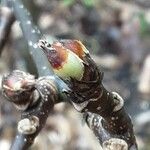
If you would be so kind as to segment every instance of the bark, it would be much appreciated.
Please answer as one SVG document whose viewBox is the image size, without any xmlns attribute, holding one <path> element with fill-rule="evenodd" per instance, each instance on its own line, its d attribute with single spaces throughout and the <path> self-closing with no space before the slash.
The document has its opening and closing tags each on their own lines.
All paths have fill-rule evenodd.
<svg viewBox="0 0 150 150">
<path fill-rule="evenodd" d="M 135 139 L 132 122 L 131 119 L 124 109 L 124 101 L 120 95 L 118 93 L 114 92 L 110 92 L 105 89 L 102 83 L 103 75 L 103 73 L 99 71 L 99 70 L 94 62 L 90 56 L 91 55 L 87 55 L 84 59 L 85 62 L 87 66 L 86 69 L 83 79 L 80 81 L 78 81 L 74 79 L 70 82 L 70 87 L 72 91 L 69 95 L 72 102 L 76 109 L 81 112 L 86 114 L 85 115 L 86 121 L 90 128 L 93 130 L 101 145 L 105 145 L 104 143 L 109 140 L 114 138 L 121 139 L 127 144 L 129 150 L 130 149 L 137 149 L 136 141 Z"/>
</svg>

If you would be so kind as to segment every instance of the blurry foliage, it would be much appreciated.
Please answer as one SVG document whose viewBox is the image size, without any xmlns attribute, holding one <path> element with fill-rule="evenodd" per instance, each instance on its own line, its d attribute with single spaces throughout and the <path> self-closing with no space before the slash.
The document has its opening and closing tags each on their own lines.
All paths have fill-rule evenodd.
<svg viewBox="0 0 150 150">
<path fill-rule="evenodd" d="M 97 0 L 80 0 L 81 2 L 81 4 L 82 2 L 85 7 L 90 7 L 94 6 L 94 5 L 96 1 Z M 63 4 L 68 7 L 73 5 L 76 1 L 77 0 L 63 0 Z"/>
<path fill-rule="evenodd" d="M 94 5 L 96 1 L 97 0 L 82 0 L 84 5 L 87 7 L 91 7 L 94 6 Z"/>
<path fill-rule="evenodd" d="M 143 13 L 139 13 L 138 17 L 139 15 L 140 25 L 140 32 L 141 36 L 150 36 L 150 25 L 147 21 L 145 17 L 145 14 Z"/>
<path fill-rule="evenodd" d="M 68 7 L 74 4 L 75 0 L 63 0 L 63 2 L 64 6 Z"/>
</svg>

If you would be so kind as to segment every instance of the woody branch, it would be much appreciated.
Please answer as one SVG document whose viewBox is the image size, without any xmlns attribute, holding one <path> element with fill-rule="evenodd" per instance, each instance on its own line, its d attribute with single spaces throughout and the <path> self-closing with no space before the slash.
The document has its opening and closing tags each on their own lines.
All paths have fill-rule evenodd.
<svg viewBox="0 0 150 150">
<path fill-rule="evenodd" d="M 22 111 L 22 119 L 19 123 L 18 126 L 18 134 L 12 146 L 12 149 L 27 149 L 32 143 L 34 139 L 40 131 L 44 125 L 49 112 L 55 103 L 62 101 L 68 97 L 72 103 L 78 111 L 86 114 L 85 117 L 86 121 L 89 126 L 94 132 L 98 138 L 102 147 L 108 149 L 112 149 L 116 147 L 119 149 L 137 149 L 133 129 L 132 123 L 130 118 L 125 111 L 123 105 L 124 105 L 123 100 L 117 93 L 113 93 L 109 92 L 103 87 L 102 82 L 102 73 L 99 72 L 94 62 L 89 60 L 89 64 L 88 68 L 92 68 L 94 66 L 97 72 L 95 80 L 93 83 L 91 81 L 83 82 L 78 82 L 74 80 L 67 84 L 55 75 L 49 65 L 46 58 L 40 50 L 36 44 L 39 39 L 41 35 L 39 31 L 33 27 L 32 22 L 29 15 L 25 9 L 22 3 L 17 0 L 13 1 L 14 12 L 16 17 L 20 22 L 21 27 L 23 31 L 24 36 L 28 44 L 30 53 L 37 67 L 38 72 L 40 76 L 45 76 L 42 81 L 43 85 L 38 81 L 41 81 L 40 78 L 35 80 L 30 88 L 27 85 L 25 92 L 27 92 L 27 96 L 31 95 L 30 101 L 25 101 L 27 102 L 26 109 Z M 42 95 L 45 90 L 45 86 L 48 91 L 53 94 L 48 95 L 48 101 L 45 101 L 45 99 Z M 30 132 L 30 129 L 34 129 L 34 132 L 27 134 L 28 129 Z M 80 101 L 81 97 L 77 94 L 81 93 L 83 100 Z M 85 91 L 85 89 L 81 90 L 83 86 L 89 89 Z M 19 101 L 22 101 L 22 98 L 19 93 Z M 4 87 L 3 83 L 4 90 L 7 90 L 9 86 Z M 49 106 L 49 110 L 44 108 L 45 106 Z M 50 84 L 46 84 L 49 83 L 49 77 L 51 74 Z M 80 91 L 77 91 L 73 88 L 76 87 Z M 42 114 L 43 112 L 44 121 L 42 121 Z M 38 94 L 34 97 L 36 90 Z M 41 109 L 37 110 L 39 104 Z M 8 79 L 9 75 L 3 79 Z M 26 126 L 21 125 L 25 122 Z M 21 130 L 25 128 L 25 132 Z M 26 89 L 30 89 L 30 92 Z M 13 97 L 12 100 L 14 102 Z M 20 103 L 16 103 L 17 105 Z M 48 110 L 48 112 L 45 111 Z"/>
</svg>

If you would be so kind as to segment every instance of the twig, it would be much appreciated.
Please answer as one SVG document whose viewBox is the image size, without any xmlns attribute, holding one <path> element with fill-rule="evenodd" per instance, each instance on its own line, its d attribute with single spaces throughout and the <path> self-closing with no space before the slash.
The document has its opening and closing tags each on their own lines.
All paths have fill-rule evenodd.
<svg viewBox="0 0 150 150">
<path fill-rule="evenodd" d="M 27 43 L 28 43 L 29 49 L 30 54 L 34 61 L 39 75 L 43 76 L 48 75 L 52 75 L 53 73 L 52 69 L 50 67 L 48 62 L 46 58 L 40 49 L 38 48 L 37 43 L 40 38 L 42 38 L 42 34 L 41 34 L 39 29 L 33 25 L 32 20 L 30 16 L 30 14 L 26 9 L 22 3 L 22 2 L 18 0 L 14 0 L 13 2 L 12 0 L 12 4 L 16 18 L 20 23 L 20 26 L 23 32 L 24 37 Z M 45 60 L 41 62 L 41 60 Z"/>
<path fill-rule="evenodd" d="M 100 141 L 100 145 L 104 145 L 104 142 L 113 138 L 116 138 L 124 140 L 127 144 L 128 145 L 128 149 L 137 149 L 136 142 L 133 130 L 133 126 L 131 120 L 131 119 L 125 111 L 124 107 L 124 100 L 116 92 L 112 92 L 112 93 L 107 91 L 102 84 L 102 75 L 100 79 L 101 74 L 94 63 L 90 62 L 87 70 L 87 76 L 92 76 L 91 73 L 92 72 L 92 74 L 98 76 L 95 76 L 95 80 L 84 82 L 83 81 L 77 82 L 73 82 L 71 90 L 75 91 L 75 94 L 71 96 L 71 99 L 73 99 L 74 105 L 79 111 L 84 112 L 86 112 L 95 113 L 91 115 L 95 117 L 89 120 L 87 116 L 87 122 L 96 135 Z M 77 98 L 82 101 L 77 102 Z M 93 72 L 89 71 L 89 70 L 93 70 Z M 99 117 L 102 116 L 102 119 Z M 89 90 L 85 90 L 85 88 L 87 89 Z M 84 102 L 83 100 L 84 97 Z"/>
<path fill-rule="evenodd" d="M 102 83 L 103 75 L 99 70 L 94 62 L 90 56 L 89 52 L 87 50 L 81 42 L 76 40 L 61 40 L 50 44 L 44 40 L 40 42 L 41 47 L 45 52 L 49 61 L 52 65 L 57 75 L 61 77 L 65 82 L 67 82 L 71 90 L 66 92 L 71 101 L 71 102 L 78 111 L 84 113 L 88 112 L 93 113 L 92 115 L 97 114 L 95 115 L 104 117 L 100 121 L 98 117 L 93 119 L 93 123 L 94 124 L 90 125 L 92 129 L 100 141 L 100 145 L 107 145 L 112 141 L 114 146 L 115 142 L 114 138 L 119 139 L 115 141 L 117 145 L 120 140 L 128 146 L 128 149 L 132 149 L 137 150 L 136 142 L 133 130 L 133 126 L 131 120 L 129 116 L 125 111 L 123 105 L 124 107 L 124 101 L 118 93 L 114 92 L 110 92 L 105 89 Z M 74 64 L 72 66 L 72 58 L 70 62 L 69 59 L 65 60 L 69 66 L 69 68 L 75 67 L 79 61 L 78 69 L 82 71 L 76 76 L 66 71 L 65 66 L 61 66 L 60 65 L 61 69 L 54 68 L 56 63 L 58 65 L 53 56 L 60 56 L 58 57 L 61 61 L 61 55 L 59 55 L 59 52 L 64 52 L 66 49 L 66 55 L 72 56 L 76 53 L 77 60 L 74 60 Z M 87 118 L 87 123 L 90 124 L 91 120 L 90 122 Z M 67 77 L 69 79 L 66 81 Z M 101 129 L 103 131 L 101 134 Z M 101 123 L 101 126 L 98 125 Z M 74 52 L 74 54 L 71 53 Z"/>
<path fill-rule="evenodd" d="M 68 86 L 54 74 L 53 70 L 46 57 L 41 50 L 37 45 L 37 43 L 42 36 L 43 36 L 38 27 L 34 26 L 32 22 L 32 19 L 30 14 L 23 4 L 22 1 L 18 0 L 13 0 L 15 1 L 10 1 L 11 5 L 13 6 L 14 12 L 16 19 L 20 22 L 20 26 L 23 32 L 24 37 L 29 47 L 29 52 L 32 58 L 35 63 L 37 70 L 39 76 L 43 76 L 52 75 L 56 78 L 56 81 L 59 86 L 58 86 L 60 98 L 66 100 L 66 97 L 63 92 L 65 90 L 69 90 Z"/>
<path fill-rule="evenodd" d="M 53 82 L 55 82 L 55 86 L 58 85 L 57 89 L 59 92 L 57 91 L 57 92 L 59 99 L 56 99 L 55 102 L 56 103 L 60 102 L 62 99 L 66 99 L 66 95 L 61 91 L 67 90 L 69 89 L 67 85 L 61 80 L 56 76 L 54 75 L 49 63 L 48 64 L 47 58 L 43 55 L 42 51 L 38 48 L 37 43 L 41 36 L 40 32 L 35 26 L 34 27 L 29 13 L 24 7 L 24 6 L 21 1 L 15 0 L 17 1 L 10 1 L 8 0 L 9 3 L 8 4 L 13 7 L 14 13 L 17 20 L 20 21 L 20 25 L 22 30 L 23 30 L 23 34 L 25 39 L 28 44 L 29 48 L 29 51 L 36 65 L 38 72 L 39 75 L 42 76 L 53 75 Z M 48 114 L 54 104 L 53 103 L 49 104 L 51 102 L 43 101 L 43 97 L 39 98 L 39 100 L 41 103 L 41 110 L 32 110 L 33 109 L 32 107 L 30 108 L 31 112 L 28 110 L 21 113 L 23 118 L 31 118 L 28 116 L 32 116 L 35 112 L 36 113 L 39 119 L 39 128 L 35 134 L 31 135 L 27 135 L 19 133 L 17 133 L 16 137 L 12 145 L 11 149 L 14 150 L 21 150 L 26 149 L 31 146 L 32 142 L 33 144 L 34 139 L 40 131 L 44 125 Z M 19 100 L 21 101 L 22 99 L 19 95 Z M 45 85 L 47 83 L 43 80 L 44 81 L 43 85 Z M 36 109 L 40 108 L 39 107 L 38 104 Z M 45 88 L 41 89 L 38 91 L 42 90 Z M 32 95 L 32 93 L 28 94 L 31 95 Z M 49 91 L 51 91 L 50 88 Z M 46 107 L 47 109 L 44 108 Z"/>
<path fill-rule="evenodd" d="M 18 124 L 18 133 L 11 147 L 11 150 L 25 150 L 31 146 L 32 145 L 35 138 L 41 130 L 45 124 L 47 118 L 54 105 L 57 101 L 58 96 L 57 93 L 58 93 L 57 88 L 54 82 L 53 77 L 49 76 L 36 79 L 31 75 L 27 73 L 20 71 L 16 70 L 11 73 L 3 78 L 2 84 L 3 94 L 9 99 L 7 100 L 11 101 L 21 112 L 22 110 L 21 119 Z"/>
<path fill-rule="evenodd" d="M 14 142 L 11 150 L 18 149 L 25 149 L 31 145 L 34 139 L 41 129 L 45 123 L 49 111 L 50 111 L 54 104 L 66 98 L 65 94 L 61 96 L 64 91 L 69 98 L 71 102 L 77 110 L 83 113 L 90 112 L 86 117 L 86 121 L 91 128 L 94 132 L 100 141 L 100 143 L 104 148 L 108 149 L 111 147 L 115 147 L 119 145 L 121 150 L 123 146 L 127 149 L 137 149 L 134 135 L 133 128 L 130 117 L 126 113 L 123 107 L 124 105 L 124 101 L 117 93 L 113 92 L 114 93 L 109 92 L 103 87 L 102 83 L 103 73 L 100 72 L 88 53 L 82 59 L 85 68 L 84 70 L 84 74 L 81 80 L 77 80 L 73 78 L 67 82 L 64 78 L 64 82 L 58 77 L 53 73 L 53 69 L 47 66 L 50 65 L 46 58 L 43 54 L 38 48 L 36 44 L 40 37 L 36 30 L 33 27 L 29 15 L 26 15 L 27 13 L 22 4 L 19 0 L 14 0 L 13 3 L 14 10 L 16 17 L 20 22 L 26 41 L 28 42 L 30 53 L 37 67 L 38 72 L 40 76 L 44 76 L 41 85 L 40 79 L 33 81 L 31 85 L 25 86 L 26 88 L 19 92 L 16 100 L 16 90 L 22 90 L 22 81 L 18 83 L 13 85 L 7 85 L 7 82 L 3 82 L 3 86 L 4 92 L 7 97 L 11 98 L 11 101 L 17 105 L 21 109 L 22 108 L 20 104 L 24 104 L 22 115 L 22 119 L 18 125 L 18 129 L 19 133 Z M 45 91 L 54 92 L 52 95 L 48 94 L 48 101 L 45 101 Z M 33 95 L 35 89 L 39 94 L 39 98 Z M 22 97 L 22 92 L 29 98 Z M 9 75 L 4 79 L 7 81 L 11 75 Z M 46 77 L 48 75 L 52 75 L 52 78 Z M 64 40 L 63 44 L 67 45 Z M 100 118 L 101 115 L 104 118 Z M 91 117 L 91 112 L 93 116 Z M 18 81 L 18 78 L 15 79 Z M 23 82 L 24 83 L 29 83 L 27 82 Z M 40 108 L 40 110 L 36 109 Z M 47 113 L 44 111 L 48 111 Z"/>
</svg>

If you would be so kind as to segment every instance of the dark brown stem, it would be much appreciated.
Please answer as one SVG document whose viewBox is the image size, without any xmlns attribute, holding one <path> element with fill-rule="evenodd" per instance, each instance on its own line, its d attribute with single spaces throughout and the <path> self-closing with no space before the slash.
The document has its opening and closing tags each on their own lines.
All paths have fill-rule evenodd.
<svg viewBox="0 0 150 150">
<path fill-rule="evenodd" d="M 88 67 L 85 67 L 85 71 L 84 76 L 81 81 L 78 81 L 74 79 L 70 82 L 72 91 L 70 94 L 71 99 L 73 104 L 78 111 L 88 114 L 86 118 L 86 121 L 89 126 L 94 132 L 97 137 L 98 138 L 101 145 L 106 145 L 105 143 L 113 142 L 116 141 L 116 143 L 121 140 L 130 150 L 132 149 L 136 150 L 137 149 L 135 136 L 134 134 L 133 127 L 131 120 L 131 119 L 124 109 L 124 101 L 120 95 L 118 93 L 114 92 L 110 92 L 105 89 L 102 83 L 103 75 L 103 73 L 99 71 L 99 70 L 96 65 L 93 61 L 89 54 L 84 59 L 85 62 Z M 117 140 L 114 140 L 114 138 L 117 139 Z"/>
<path fill-rule="evenodd" d="M 98 138 L 101 145 L 105 145 L 104 143 L 113 138 L 121 139 L 125 141 L 127 143 L 128 149 L 132 149 L 136 150 L 137 148 L 136 142 L 134 134 L 133 127 L 131 120 L 131 119 L 127 113 L 126 113 L 124 108 L 122 98 L 121 101 L 117 97 L 117 93 L 111 93 L 106 90 L 102 85 L 99 93 L 102 93 L 101 97 L 99 98 L 95 101 L 90 101 L 83 111 L 87 111 L 92 113 L 87 113 L 87 115 L 86 120 L 89 126 L 94 132 L 97 138 Z M 117 99 L 118 101 L 118 102 L 116 101 Z M 116 99 L 115 97 L 116 95 Z"/>
</svg>

